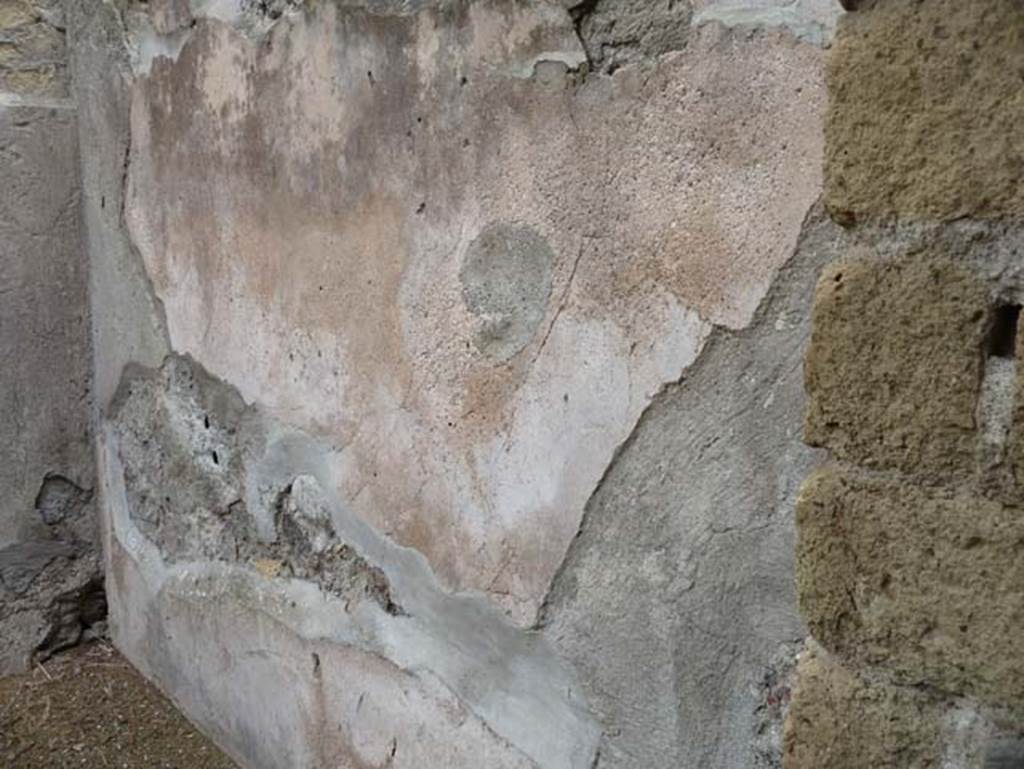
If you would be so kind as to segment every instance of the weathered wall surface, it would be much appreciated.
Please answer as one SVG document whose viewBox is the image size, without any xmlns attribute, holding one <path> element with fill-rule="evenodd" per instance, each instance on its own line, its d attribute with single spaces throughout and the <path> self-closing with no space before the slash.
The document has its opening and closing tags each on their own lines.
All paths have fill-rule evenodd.
<svg viewBox="0 0 1024 769">
<path fill-rule="evenodd" d="M 127 222 L 167 313 L 171 344 L 282 417 L 345 448 L 337 469 L 340 490 L 361 516 L 394 540 L 423 552 L 448 588 L 485 591 L 502 603 L 516 622 L 529 624 L 579 522 L 584 502 L 653 394 L 692 362 L 712 326 L 745 327 L 772 274 L 792 252 L 803 215 L 818 194 L 820 50 L 778 30 L 738 35 L 713 24 L 687 32 L 687 52 L 669 52 L 648 72 L 635 67 L 580 83 L 564 69 L 585 61 L 569 16 L 557 6 L 474 3 L 459 11 L 400 14 L 319 7 L 278 25 L 257 41 L 216 20 L 198 19 L 176 59 L 155 58 L 133 87 Z"/>
<path fill-rule="evenodd" d="M 442 2 L 110 4 L 81 0 L 71 5 L 72 65 L 80 108 L 86 218 L 92 267 L 102 503 L 112 627 L 116 644 L 238 759 L 250 766 L 537 767 L 778 766 L 787 674 L 804 632 L 791 583 L 793 495 L 817 456 L 799 442 L 800 362 L 813 280 L 820 264 L 839 255 L 844 236 L 819 208 L 825 98 L 823 53 L 838 11 L 829 2 L 671 3 Z"/>
<path fill-rule="evenodd" d="M 681 379 L 658 396 L 588 503 L 585 521 L 545 606 L 545 632 L 572 658 L 586 684 L 587 697 L 606 725 L 599 767 L 690 766 L 778 767 L 780 724 L 792 659 L 806 632 L 795 609 L 792 510 L 799 483 L 819 457 L 801 443 L 799 426 L 803 403 L 800 359 L 808 338 L 810 297 L 819 267 L 842 251 L 843 234 L 818 207 L 809 215 L 797 252 L 782 270 L 750 327 L 740 332 L 716 330 L 700 358 Z"/>
<path fill-rule="evenodd" d="M 1018 766 L 1024 762 L 1024 625 L 1020 456 L 1022 419 L 1020 306 L 1024 295 L 1024 209 L 1020 196 L 1022 104 L 1019 83 L 1024 73 L 1024 8 L 1011 0 L 975 2 L 890 0 L 870 3 L 841 21 L 828 66 L 829 106 L 826 133 L 826 207 L 849 229 L 849 248 L 823 272 L 817 288 L 806 368 L 808 442 L 827 449 L 832 461 L 805 481 L 798 503 L 798 582 L 801 610 L 815 639 L 802 656 L 786 732 L 786 767 L 954 767 L 966 769 Z"/>
<path fill-rule="evenodd" d="M 63 17 L 59 3 L 0 2 L 0 170 L 6 189 L 0 199 L 0 348 L 4 362 L 0 375 L 0 566 L 0 674 L 26 669 L 34 657 L 77 641 L 83 626 L 102 617 L 93 502 L 94 472 L 90 424 L 90 352 L 86 253 L 80 238 L 77 136 L 75 114 L 69 99 Z"/>
</svg>

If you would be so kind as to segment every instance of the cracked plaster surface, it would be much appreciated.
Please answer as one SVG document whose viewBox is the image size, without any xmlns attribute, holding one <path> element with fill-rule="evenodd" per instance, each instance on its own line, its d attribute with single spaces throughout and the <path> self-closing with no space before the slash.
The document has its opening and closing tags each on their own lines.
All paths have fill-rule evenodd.
<svg viewBox="0 0 1024 769">
<path fill-rule="evenodd" d="M 717 24 L 698 28 L 686 51 L 666 54 L 652 73 L 629 68 L 581 83 L 557 68 L 524 80 L 519 69 L 545 50 L 581 51 L 568 15 L 542 3 L 513 8 L 479 2 L 452 21 L 429 9 L 395 15 L 326 8 L 285 17 L 258 43 L 219 20 L 200 19 L 175 60 L 158 56 L 132 89 L 132 137 L 126 219 L 166 314 L 171 343 L 283 419 L 345 447 L 336 458 L 337 492 L 386 536 L 424 553 L 448 589 L 487 592 L 520 624 L 531 625 L 599 478 L 653 396 L 695 360 L 712 326 L 742 328 L 796 241 L 802 219 L 820 187 L 820 50 L 776 29 L 737 37 Z M 536 331 L 518 354 L 498 365 L 480 353 L 473 339 L 488 322 L 465 305 L 459 271 L 470 243 L 495 222 L 530 226 L 553 252 L 551 295 Z"/>
</svg>

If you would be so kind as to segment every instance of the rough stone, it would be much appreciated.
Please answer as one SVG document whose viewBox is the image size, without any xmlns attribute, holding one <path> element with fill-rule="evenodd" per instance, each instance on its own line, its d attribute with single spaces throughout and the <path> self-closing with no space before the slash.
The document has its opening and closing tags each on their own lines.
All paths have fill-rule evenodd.
<svg viewBox="0 0 1024 769">
<path fill-rule="evenodd" d="M 1024 100 L 1020 86 L 1024 68 L 1024 10 L 1016 0 L 875 0 L 842 20 L 827 64 L 829 106 L 826 124 L 826 200 L 831 213 L 844 222 L 873 217 L 935 218 L 949 220 L 965 216 L 998 217 L 1024 214 L 1024 189 L 1019 181 L 1024 171 L 1024 138 L 1018 128 L 1024 120 Z"/>
<path fill-rule="evenodd" d="M 875 477 L 832 466 L 811 476 L 802 489 L 798 506 L 797 578 L 801 609 L 817 641 L 846 659 L 887 670 L 901 683 L 929 685 L 947 692 L 972 696 L 988 704 L 1024 709 L 1024 520 L 1021 511 L 964 491 L 919 488 L 899 478 Z"/>
<path fill-rule="evenodd" d="M 49 527 L 82 517 L 91 499 L 91 491 L 82 488 L 69 479 L 57 474 L 50 474 L 45 477 L 35 501 L 35 510 Z"/>
<path fill-rule="evenodd" d="M 155 540 L 164 552 L 184 558 L 210 556 L 230 545 L 222 540 L 229 533 L 230 509 L 242 499 L 244 445 L 239 444 L 245 405 L 234 390 L 221 386 L 187 359 L 171 356 L 156 374 L 132 367 L 109 411 L 117 425 L 132 514 L 143 532 Z"/>
<path fill-rule="evenodd" d="M 26 593 L 38 577 L 55 559 L 74 557 L 75 549 L 68 544 L 55 541 L 39 541 L 10 545 L 0 551 L 0 581 L 7 590 L 18 595 Z"/>
<path fill-rule="evenodd" d="M 15 28 L 31 23 L 36 19 L 36 14 L 31 5 L 25 0 L 0 0 L 0 30 L 7 30 Z"/>
<path fill-rule="evenodd" d="M 45 3 L 34 5 L 6 0 L 0 7 L 0 92 L 34 96 L 63 97 L 68 95 L 67 53 L 61 15 L 48 11 Z"/>
<path fill-rule="evenodd" d="M 171 356 L 157 374 L 137 369 L 126 379 L 111 408 L 110 417 L 116 427 L 132 519 L 142 532 L 155 543 L 168 563 L 215 560 L 248 564 L 266 576 L 310 580 L 331 594 L 351 599 L 370 597 L 391 613 L 398 613 L 382 571 L 371 566 L 335 534 L 328 507 L 313 479 L 301 475 L 282 488 L 271 486 L 261 489 L 273 528 L 262 527 L 243 500 L 247 481 L 243 453 L 261 450 L 262 436 L 251 413 L 235 390 L 220 384 L 188 359 Z"/>
<path fill-rule="evenodd" d="M 845 668 L 826 653 L 813 645 L 801 654 L 793 696 L 786 721 L 784 769 L 940 769 L 941 763 L 942 710 L 935 698 L 912 689 L 868 681 Z"/>
<path fill-rule="evenodd" d="M 976 414 L 982 376 L 983 348 L 992 310 L 986 285 L 969 271 L 929 252 L 887 261 L 856 251 L 824 269 L 817 288 L 813 316 L 813 329 L 805 363 L 805 378 L 808 397 L 805 432 L 808 443 L 829 449 L 835 457 L 876 468 L 893 468 L 945 481 L 972 477 L 975 468 Z"/>
</svg>

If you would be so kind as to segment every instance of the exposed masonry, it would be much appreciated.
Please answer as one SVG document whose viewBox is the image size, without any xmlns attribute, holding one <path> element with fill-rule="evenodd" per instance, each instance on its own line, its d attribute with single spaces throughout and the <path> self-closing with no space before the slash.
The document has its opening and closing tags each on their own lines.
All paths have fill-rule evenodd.
<svg viewBox="0 0 1024 769">
<path fill-rule="evenodd" d="M 254 609 L 273 617 L 301 638 L 308 634 L 392 660 L 395 665 L 440 681 L 518 753 L 528 756 L 540 767 L 589 767 L 596 748 L 596 728 L 582 707 L 575 675 L 542 639 L 514 627 L 480 596 L 444 594 L 420 554 L 393 545 L 351 514 L 331 489 L 322 458 L 330 449 L 292 430 L 286 430 L 243 402 L 234 389 L 215 380 L 186 357 L 170 356 L 159 371 L 132 368 L 126 375 L 109 413 L 106 465 L 116 470 L 124 490 L 108 491 L 114 536 L 125 543 L 144 538 L 156 552 L 149 556 L 143 546 L 135 553 L 154 589 L 171 600 L 204 601 L 227 590 L 237 610 Z M 270 746 L 236 745 L 234 750 L 253 750 L 250 761 L 265 761 Z M 309 586 L 341 601 L 310 602 Z"/>
<path fill-rule="evenodd" d="M 630 0 L 584 0 L 569 9 L 586 54 L 590 70 L 609 74 L 626 65 L 652 66 L 660 55 L 685 50 L 692 29 L 707 24 L 719 24 L 753 31 L 776 27 L 787 29 L 799 39 L 820 46 L 828 43 L 834 30 L 835 14 L 828 11 L 829 0 L 793 0 L 787 3 L 771 4 L 744 2 L 707 2 L 695 3 L 690 0 L 653 0 L 649 3 Z"/>
<path fill-rule="evenodd" d="M 34 2 L 9 2 L 0 7 L 0 92 L 30 96 L 59 98 L 67 95 L 69 89 L 66 44 L 66 29 L 63 5 L 59 0 L 34 0 Z"/>
<path fill-rule="evenodd" d="M 1011 629 L 1022 601 L 1019 576 L 1020 512 L 1016 478 L 1019 445 L 1018 304 L 1024 284 L 1024 231 L 1014 222 L 961 221 L 951 224 L 928 223 L 858 226 L 846 257 L 825 269 L 818 289 L 815 338 L 807 362 L 808 384 L 815 396 L 808 414 L 808 438 L 830 447 L 834 462 L 806 482 L 799 507 L 798 577 L 802 608 L 815 638 L 828 650 L 810 648 L 797 683 L 794 715 L 787 739 L 793 768 L 817 766 L 828 750 L 851 767 L 930 766 L 985 769 L 1020 760 L 1020 635 Z M 823 723 L 856 701 L 868 716 L 895 727 L 870 755 L 859 746 L 862 732 L 839 733 L 839 726 L 809 730 L 800 722 Z M 887 392 L 884 403 L 870 393 Z M 877 733 L 865 720 L 865 733 Z"/>
<path fill-rule="evenodd" d="M 348 601 L 369 597 L 391 614 L 399 614 L 383 571 L 370 565 L 335 533 L 328 506 L 312 477 L 299 475 L 283 486 L 261 486 L 257 495 L 264 512 L 264 525 L 258 524 L 245 500 L 245 452 L 257 450 L 263 439 L 255 429 L 254 417 L 234 392 L 218 384 L 184 358 L 171 358 L 159 374 L 151 375 L 138 371 L 124 382 L 109 417 L 116 423 L 132 518 L 142 533 L 158 545 L 167 563 L 210 560 L 247 565 L 267 577 L 307 579 L 325 591 Z"/>
<path fill-rule="evenodd" d="M 622 66 L 639 62 L 652 63 L 660 54 L 683 49 L 686 43 L 692 11 L 689 3 L 684 0 L 669 0 L 647 3 L 639 3 L 632 0 L 587 0 L 569 9 L 586 52 L 590 67 L 595 70 L 610 74 Z"/>
<path fill-rule="evenodd" d="M 102 637 L 105 633 L 106 607 L 102 580 L 99 576 L 99 565 L 92 544 L 70 543 L 58 540 L 36 540 L 12 545 L 0 549 L 0 666 L 9 671 L 23 670 L 84 639 Z"/>
</svg>

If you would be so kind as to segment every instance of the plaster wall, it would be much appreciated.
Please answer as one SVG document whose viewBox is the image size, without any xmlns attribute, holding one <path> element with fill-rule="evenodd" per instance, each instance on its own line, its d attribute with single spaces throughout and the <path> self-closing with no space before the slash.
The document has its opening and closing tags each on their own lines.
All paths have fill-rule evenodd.
<svg viewBox="0 0 1024 769">
<path fill-rule="evenodd" d="M 72 63 L 83 147 L 84 208 L 91 259 L 102 509 L 112 631 L 117 645 L 246 766 L 778 766 L 782 684 L 803 631 L 791 585 L 793 485 L 816 461 L 799 440 L 799 351 L 806 334 L 808 282 L 842 237 L 820 210 L 824 104 L 823 57 L 838 12 L 831 3 L 587 3 L 186 3 L 112 4 L 83 0 L 71 4 Z"/>
<path fill-rule="evenodd" d="M 1020 89 L 1024 51 L 1024 10 L 1013 1 L 878 0 L 864 3 L 840 22 L 827 65 L 829 104 L 826 125 L 826 208 L 848 233 L 841 256 L 822 271 L 815 293 L 813 328 L 806 356 L 806 440 L 829 451 L 829 464 L 807 477 L 797 501 L 797 580 L 801 609 L 813 637 L 801 657 L 785 732 L 787 769 L 819 766 L 984 769 L 1022 765 L 1024 758 L 1021 648 L 1024 596 L 1020 535 L 1022 394 L 1020 310 L 1024 288 L 1022 277 Z"/>
</svg>

